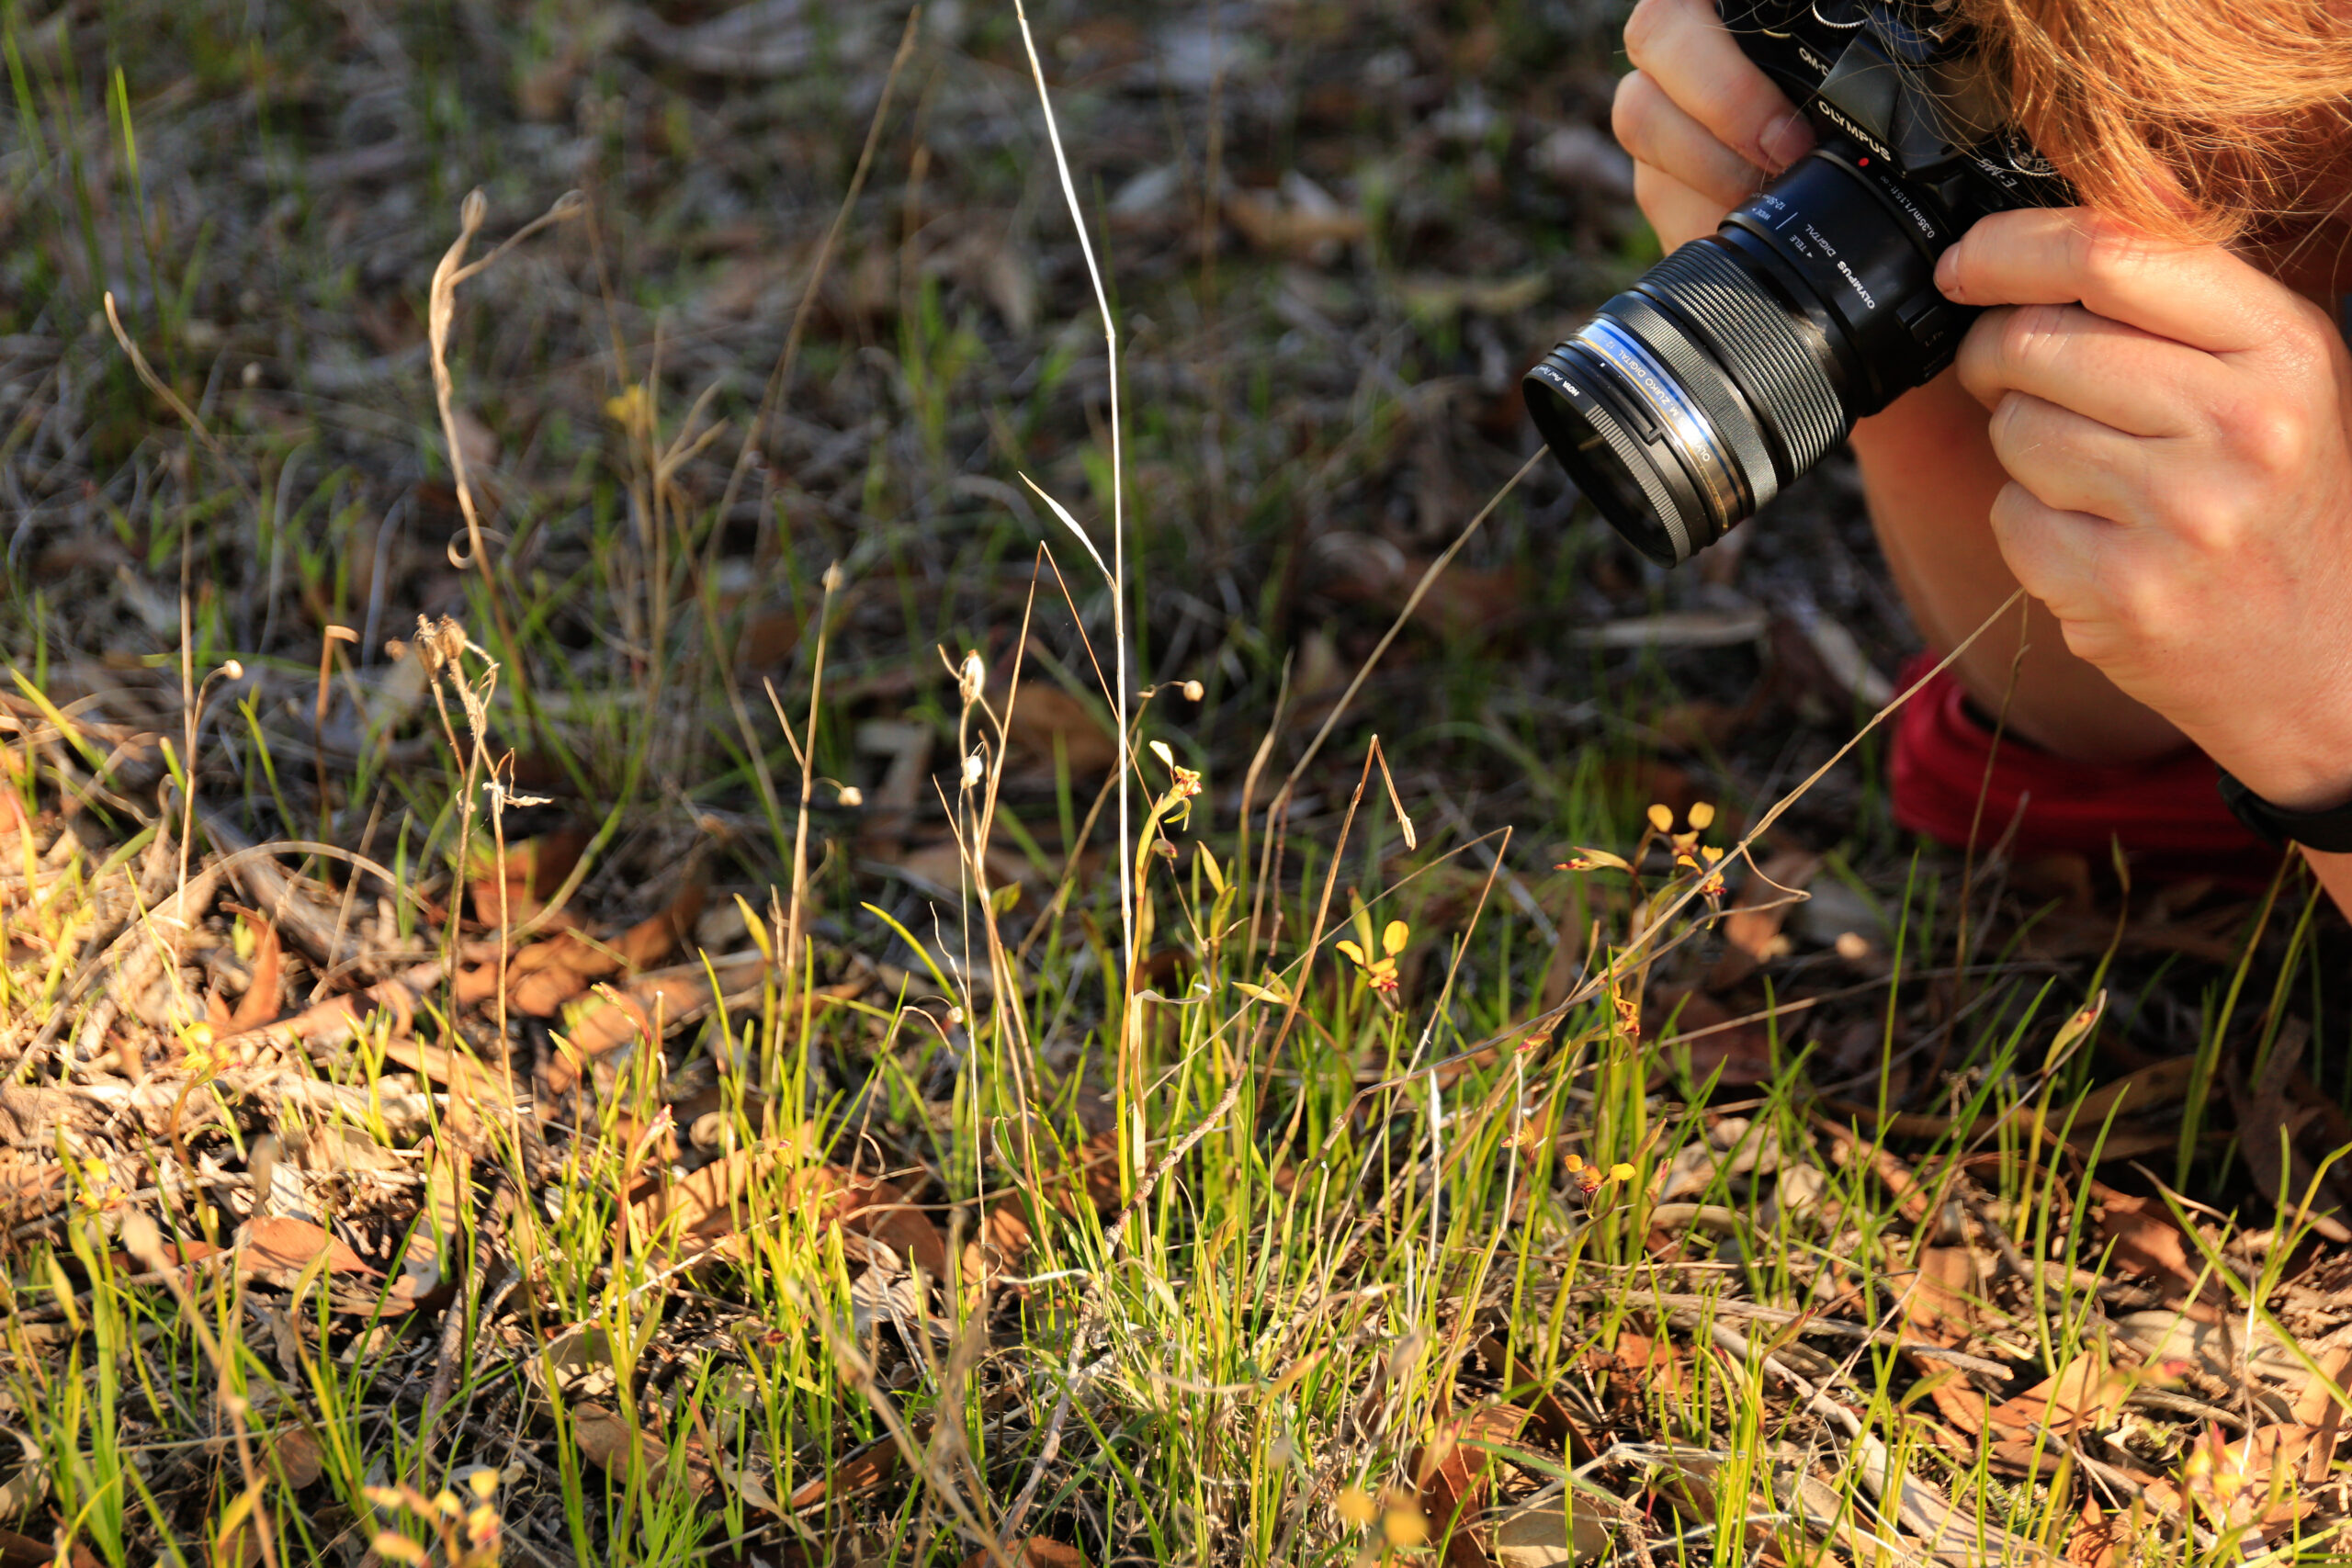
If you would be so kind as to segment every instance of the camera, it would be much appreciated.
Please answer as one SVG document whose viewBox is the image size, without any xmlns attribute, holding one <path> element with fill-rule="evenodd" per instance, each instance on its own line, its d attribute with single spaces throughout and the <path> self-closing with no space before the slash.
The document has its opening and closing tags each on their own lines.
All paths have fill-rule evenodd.
<svg viewBox="0 0 2352 1568">
<path fill-rule="evenodd" d="M 1726 218 L 1717 232 L 1685 243 L 1600 308 L 1591 322 L 1540 359 L 1524 378 L 1530 413 L 1548 446 L 1611 525 L 1652 559 L 1676 566 L 1758 511 L 1871 414 L 1950 366 L 1974 311 L 1944 299 L 1932 281 L 1937 257 L 1982 216 L 2019 208 L 2071 205 L 2072 189 L 2017 130 L 2000 122 L 1972 38 L 1932 0 L 1717 0 L 1718 12 L 1744 51 L 1807 114 L 1818 145 Z"/>
</svg>

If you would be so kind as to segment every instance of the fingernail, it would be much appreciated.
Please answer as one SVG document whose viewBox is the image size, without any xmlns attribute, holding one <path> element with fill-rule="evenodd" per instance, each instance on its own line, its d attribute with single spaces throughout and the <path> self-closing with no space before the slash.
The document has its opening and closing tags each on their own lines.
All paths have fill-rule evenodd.
<svg viewBox="0 0 2352 1568">
<path fill-rule="evenodd" d="M 1950 299 L 1960 302 L 1957 279 L 1958 265 L 1956 261 L 1957 245 L 1947 249 L 1938 260 L 1934 273 L 1934 280 L 1938 290 Z"/>
<path fill-rule="evenodd" d="M 1814 147 L 1815 139 L 1812 127 L 1800 112 L 1792 112 L 1772 128 L 1763 140 L 1763 151 L 1771 161 L 1774 171 L 1787 167 Z"/>
</svg>

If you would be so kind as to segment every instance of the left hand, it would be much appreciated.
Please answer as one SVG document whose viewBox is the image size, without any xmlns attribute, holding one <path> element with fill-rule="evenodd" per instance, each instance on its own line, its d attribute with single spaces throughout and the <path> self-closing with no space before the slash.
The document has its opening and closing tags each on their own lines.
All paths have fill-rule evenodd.
<svg viewBox="0 0 2352 1568">
<path fill-rule="evenodd" d="M 1991 442 L 2009 479 L 1990 518 L 2004 558 L 2020 584 L 2060 621 L 2069 649 L 2176 726 L 2258 794 L 2289 808 L 2319 808 L 2352 796 L 2352 359 L 2329 314 L 2224 249 L 2150 242 L 2086 209 L 2030 209 L 1986 218 L 1940 259 L 1936 283 L 1952 300 L 1992 308 L 1971 328 L 1957 362 L 1962 385 L 1991 410 Z"/>
</svg>

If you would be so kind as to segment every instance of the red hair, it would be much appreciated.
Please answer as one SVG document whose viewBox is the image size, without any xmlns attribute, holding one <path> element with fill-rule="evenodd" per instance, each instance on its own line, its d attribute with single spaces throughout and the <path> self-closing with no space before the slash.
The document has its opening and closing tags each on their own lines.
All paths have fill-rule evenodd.
<svg viewBox="0 0 2352 1568">
<path fill-rule="evenodd" d="M 2085 202 L 2149 233 L 2168 239 L 2267 245 L 2307 238 L 2352 203 L 2352 22 L 2339 0 L 1950 0 L 1974 27 L 2009 116 L 2075 185 Z"/>
</svg>

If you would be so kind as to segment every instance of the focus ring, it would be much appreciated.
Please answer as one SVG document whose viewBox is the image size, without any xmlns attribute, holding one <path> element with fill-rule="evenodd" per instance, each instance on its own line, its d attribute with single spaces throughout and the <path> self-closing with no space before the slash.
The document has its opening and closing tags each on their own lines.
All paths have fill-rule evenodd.
<svg viewBox="0 0 2352 1568">
<path fill-rule="evenodd" d="M 1749 492 L 1747 513 L 1760 510 L 1777 495 L 1777 481 L 1770 457 L 1755 419 L 1733 382 L 1678 325 L 1651 306 L 1642 295 L 1627 292 L 1603 305 L 1601 314 L 1614 317 L 1632 330 L 1671 369 L 1683 390 L 1698 400 L 1718 436 L 1734 451 Z M 1738 518 L 1714 520 L 1717 536 Z"/>
<path fill-rule="evenodd" d="M 1682 245 L 1653 268 L 1638 287 L 1654 300 L 1674 305 L 1719 343 L 1720 357 L 1747 374 L 1739 381 L 1786 448 L 1792 475 L 1808 470 L 1848 433 L 1844 407 L 1831 386 L 1816 353 L 1791 320 L 1789 311 L 1710 237 Z"/>
</svg>

